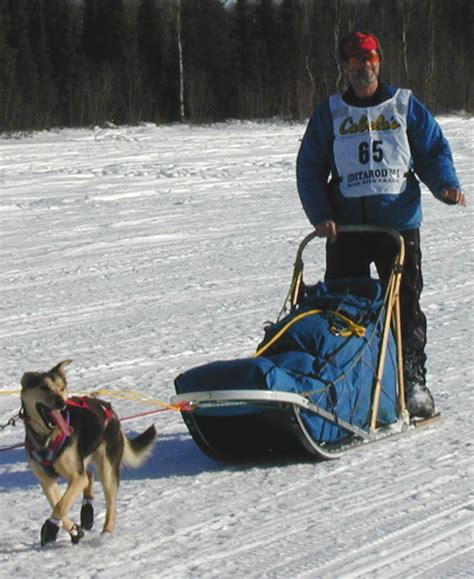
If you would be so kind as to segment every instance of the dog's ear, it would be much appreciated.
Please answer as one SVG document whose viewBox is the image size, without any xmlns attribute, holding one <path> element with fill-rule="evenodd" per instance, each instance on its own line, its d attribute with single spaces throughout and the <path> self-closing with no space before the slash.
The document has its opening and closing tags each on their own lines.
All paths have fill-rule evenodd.
<svg viewBox="0 0 474 579">
<path fill-rule="evenodd" d="M 71 359 L 67 359 L 61 362 L 51 369 L 49 373 L 55 373 L 59 375 L 63 380 L 65 383 L 66 381 L 66 377 L 64 369 L 64 367 L 71 364 L 72 360 Z"/>
<path fill-rule="evenodd" d="M 38 381 L 38 376 L 40 376 L 40 372 L 28 372 L 24 373 L 21 379 L 21 384 L 22 388 L 26 389 L 31 388 L 37 385 Z"/>
</svg>

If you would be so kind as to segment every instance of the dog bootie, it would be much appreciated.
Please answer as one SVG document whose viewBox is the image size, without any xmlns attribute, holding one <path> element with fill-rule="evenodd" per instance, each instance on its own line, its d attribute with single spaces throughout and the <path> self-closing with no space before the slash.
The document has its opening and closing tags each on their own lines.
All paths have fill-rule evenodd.
<svg viewBox="0 0 474 579">
<path fill-rule="evenodd" d="M 94 523 L 94 519 L 93 498 L 85 498 L 82 505 L 80 514 L 80 518 L 81 528 L 88 531 L 92 529 Z"/>
<path fill-rule="evenodd" d="M 49 518 L 43 525 L 41 529 L 41 546 L 43 547 L 48 543 L 56 541 L 57 536 L 60 526 L 59 522 L 52 522 Z"/>
<path fill-rule="evenodd" d="M 81 527 L 77 526 L 79 525 L 74 524 L 74 526 L 68 531 L 71 537 L 71 540 L 73 544 L 78 544 L 80 540 L 84 537 L 84 532 Z"/>
</svg>

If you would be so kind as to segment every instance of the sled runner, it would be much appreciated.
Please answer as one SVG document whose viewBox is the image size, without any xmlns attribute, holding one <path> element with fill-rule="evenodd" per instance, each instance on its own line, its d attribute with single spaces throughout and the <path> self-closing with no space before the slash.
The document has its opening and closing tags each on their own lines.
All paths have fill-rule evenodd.
<svg viewBox="0 0 474 579">
<path fill-rule="evenodd" d="M 175 379 L 176 396 L 171 399 L 172 404 L 187 402 L 190 411 L 182 412 L 182 416 L 196 444 L 211 457 L 228 461 L 271 456 L 299 454 L 327 459 L 339 457 L 348 448 L 401 432 L 410 426 L 404 394 L 401 327 L 400 320 L 399 289 L 404 259 L 404 241 L 397 232 L 381 227 L 345 226 L 339 228 L 340 234 L 349 235 L 355 232 L 378 232 L 393 236 L 399 245 L 387 285 L 374 278 L 351 278 L 308 285 L 303 279 L 303 251 L 317 235 L 312 232 L 302 241 L 297 253 L 291 285 L 278 320 L 266 328 L 264 338 L 253 357 L 211 363 L 188 370 Z"/>
</svg>

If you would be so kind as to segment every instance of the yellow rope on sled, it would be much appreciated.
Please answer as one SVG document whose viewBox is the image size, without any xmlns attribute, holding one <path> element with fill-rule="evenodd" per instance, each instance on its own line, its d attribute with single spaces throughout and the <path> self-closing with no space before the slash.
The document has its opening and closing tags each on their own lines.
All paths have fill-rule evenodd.
<svg viewBox="0 0 474 579">
<path fill-rule="evenodd" d="M 367 331 L 365 327 L 355 323 L 355 322 L 346 316 L 338 312 L 330 310 L 315 309 L 299 314 L 292 319 L 281 329 L 277 333 L 272 339 L 255 353 L 252 357 L 259 357 L 273 345 L 290 327 L 300 320 L 310 316 L 325 313 L 329 313 L 343 320 L 347 325 L 347 327 L 341 330 L 333 326 L 332 325 L 331 330 L 338 335 L 345 337 L 355 334 L 359 337 L 364 337 Z"/>
<path fill-rule="evenodd" d="M 330 312 L 335 315 L 341 319 L 346 323 L 347 323 L 348 327 L 342 330 L 340 330 L 334 327 L 331 327 L 331 331 L 332 331 L 343 337 L 347 337 L 355 333 L 359 337 L 365 337 L 367 330 L 365 327 L 355 323 L 349 318 L 338 312 Z"/>
</svg>

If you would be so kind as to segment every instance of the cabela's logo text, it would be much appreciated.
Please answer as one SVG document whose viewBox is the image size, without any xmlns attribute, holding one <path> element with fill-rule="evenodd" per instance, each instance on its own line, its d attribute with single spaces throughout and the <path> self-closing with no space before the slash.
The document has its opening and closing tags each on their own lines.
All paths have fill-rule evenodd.
<svg viewBox="0 0 474 579">
<path fill-rule="evenodd" d="M 369 121 L 366 115 L 362 115 L 358 122 L 354 121 L 352 116 L 346 117 L 341 123 L 339 129 L 340 134 L 343 135 L 361 133 L 373 131 L 383 131 L 396 130 L 402 125 L 394 118 L 388 121 L 382 113 L 376 120 Z"/>
</svg>

